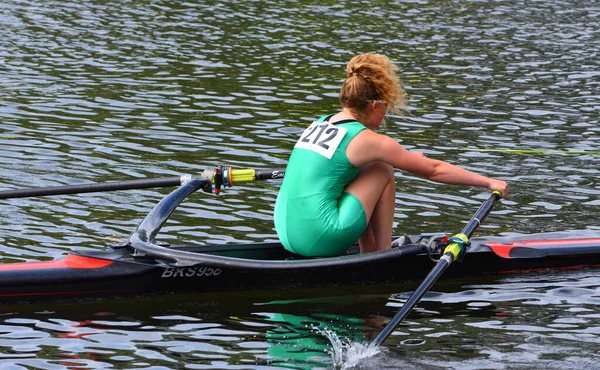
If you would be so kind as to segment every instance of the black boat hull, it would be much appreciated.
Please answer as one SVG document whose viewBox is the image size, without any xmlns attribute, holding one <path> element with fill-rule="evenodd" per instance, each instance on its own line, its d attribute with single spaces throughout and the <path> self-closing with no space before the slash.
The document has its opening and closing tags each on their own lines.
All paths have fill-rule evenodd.
<svg viewBox="0 0 600 370">
<path fill-rule="evenodd" d="M 73 252 L 63 259 L 55 261 L 6 264 L 0 266 L 0 302 L 23 302 L 111 297 L 126 297 L 155 294 L 271 289 L 307 288 L 336 285 L 381 284 L 422 280 L 434 263 L 419 245 L 410 245 L 382 252 L 361 255 L 355 254 L 332 258 L 303 259 L 292 255 L 275 242 L 255 245 L 239 245 L 184 247 L 170 247 L 174 250 L 182 250 L 204 257 L 203 262 L 183 265 L 150 257 L 137 257 L 130 247 L 114 247 L 106 251 L 87 252 Z M 464 262 L 452 264 L 442 278 L 511 274 L 550 269 L 567 269 L 600 267 L 600 239 L 553 240 L 528 242 L 500 243 L 481 239 L 475 241 Z"/>
</svg>

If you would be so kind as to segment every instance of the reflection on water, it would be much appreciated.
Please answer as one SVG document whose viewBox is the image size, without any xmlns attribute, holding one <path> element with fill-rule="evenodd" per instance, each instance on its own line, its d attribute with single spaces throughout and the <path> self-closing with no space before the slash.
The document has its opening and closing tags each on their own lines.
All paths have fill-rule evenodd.
<svg viewBox="0 0 600 370">
<path fill-rule="evenodd" d="M 296 0 L 179 2 L 155 1 L 86 3 L 46 0 L 0 3 L 0 123 L 0 190 L 199 173 L 215 165 L 266 167 L 283 167 L 300 130 L 317 116 L 335 111 L 345 62 L 357 52 L 372 51 L 389 55 L 400 67 L 409 98 L 410 112 L 404 117 L 390 117 L 385 131 L 408 148 L 511 182 L 511 197 L 501 202 L 482 226 L 482 233 L 503 237 L 544 232 L 582 236 L 597 234 L 599 139 L 598 30 L 600 10 L 595 1 L 475 2 L 420 0 L 380 4 L 364 1 L 310 4 Z M 374 288 L 363 303 L 326 302 L 262 305 L 273 300 L 246 297 L 242 305 L 227 296 L 174 300 L 167 298 L 116 304 L 101 302 L 71 306 L 3 307 L 0 318 L 0 365 L 15 368 L 48 368 L 65 367 L 192 368 L 331 367 L 330 341 L 320 333 L 300 324 L 327 319 L 318 327 L 357 342 L 374 337 L 411 289 L 407 286 Z M 591 275 L 566 273 L 480 283 L 471 281 L 449 286 L 441 281 L 390 339 L 389 349 L 361 364 L 369 368 L 593 368 L 596 355 L 580 343 L 597 343 L 597 279 Z M 121 192 L 4 200 L 0 209 L 0 259 L 4 262 L 53 259 L 76 247 L 96 249 L 127 237 L 139 222 L 170 188 Z M 275 238 L 271 215 L 279 183 L 270 181 L 227 189 L 223 196 L 195 193 L 163 228 L 165 241 L 212 243 L 253 242 Z M 404 173 L 397 173 L 396 233 L 456 232 L 486 196 L 478 189 L 440 186 Z M 266 332 L 301 337 L 324 348 L 299 348 L 297 352 L 315 354 L 315 360 L 270 357 Z M 335 289 L 320 294 L 335 297 L 348 295 Z M 281 315 L 300 318 L 299 323 L 285 323 Z"/>
<path fill-rule="evenodd" d="M 315 305 L 350 307 L 355 304 L 359 304 L 366 299 L 362 296 L 342 296 L 337 297 L 279 300 L 273 300 L 258 304 L 269 311 L 254 314 L 265 317 L 266 321 L 276 323 L 275 327 L 266 331 L 266 339 L 271 345 L 268 350 L 272 363 L 294 368 L 333 367 L 340 369 L 350 368 L 366 359 L 378 354 L 380 350 L 365 343 L 365 339 L 374 323 L 374 319 L 370 317 L 366 318 L 318 312 L 311 312 Z M 302 315 L 282 313 L 298 307 L 308 308 L 308 312 Z M 283 312 L 272 312 L 278 308 Z"/>
<path fill-rule="evenodd" d="M 581 369 L 592 366 L 596 356 L 594 344 L 600 343 L 600 316 L 597 312 L 600 285 L 593 270 L 577 272 L 523 275 L 459 285 L 441 282 L 418 306 L 387 340 L 384 348 L 367 348 L 369 344 L 411 292 L 392 294 L 368 294 L 366 288 L 350 291 L 351 295 L 333 296 L 330 290 L 310 291 L 315 298 L 277 300 L 275 292 L 203 295 L 187 295 L 125 301 L 90 302 L 78 304 L 33 305 L 3 309 L 0 318 L 0 364 L 11 363 L 46 369 L 55 364 L 96 368 L 128 363 L 128 368 L 147 367 L 192 368 L 241 366 L 251 368 L 327 369 L 332 368 L 383 368 L 420 369 L 544 368 L 557 369 L 570 363 L 569 368 Z M 388 290 L 402 290 L 403 285 Z"/>
<path fill-rule="evenodd" d="M 596 356 L 593 344 L 600 342 L 600 316 L 597 309 L 600 292 L 600 282 L 597 278 L 597 268 L 585 272 L 528 274 L 505 278 L 498 282 L 489 284 L 463 285 L 460 291 L 429 292 L 424 298 L 418 309 L 395 331 L 388 344 L 397 352 L 413 351 L 415 345 L 430 356 L 425 362 L 434 365 L 476 369 L 483 368 L 495 368 L 500 364 L 514 368 L 530 367 L 558 369 L 569 364 L 569 368 L 583 369 L 592 365 Z M 399 309 L 411 292 L 393 294 L 387 306 Z M 448 347 L 451 342 L 455 344 L 452 348 Z"/>
</svg>

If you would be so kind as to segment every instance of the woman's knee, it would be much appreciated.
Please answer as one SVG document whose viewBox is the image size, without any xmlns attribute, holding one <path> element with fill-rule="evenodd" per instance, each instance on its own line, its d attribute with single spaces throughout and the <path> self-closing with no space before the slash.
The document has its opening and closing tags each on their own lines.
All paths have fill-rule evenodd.
<svg viewBox="0 0 600 370">
<path fill-rule="evenodd" d="M 374 162 L 364 167 L 358 177 L 345 187 L 344 191 L 355 195 L 361 202 L 366 209 L 372 209 L 375 205 L 385 190 L 387 188 L 391 185 L 395 192 L 395 180 L 393 167 L 383 162 Z"/>
<path fill-rule="evenodd" d="M 378 175 L 386 178 L 390 180 L 393 180 L 395 175 L 394 174 L 394 168 L 390 165 L 384 162 L 378 161 L 370 164 L 370 170 L 374 172 Z"/>
</svg>

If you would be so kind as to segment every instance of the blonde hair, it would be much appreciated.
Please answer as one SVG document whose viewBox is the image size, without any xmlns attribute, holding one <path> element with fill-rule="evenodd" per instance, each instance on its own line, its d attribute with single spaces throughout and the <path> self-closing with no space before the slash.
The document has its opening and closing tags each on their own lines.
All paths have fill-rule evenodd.
<svg viewBox="0 0 600 370">
<path fill-rule="evenodd" d="M 383 100 L 387 102 L 389 107 L 396 113 L 401 114 L 400 110 L 405 108 L 405 93 L 397 73 L 399 69 L 388 57 L 379 54 L 365 53 L 353 57 L 346 66 L 346 78 L 341 88 L 339 99 L 342 106 L 348 108 L 358 115 L 362 115 L 371 100 Z"/>
</svg>

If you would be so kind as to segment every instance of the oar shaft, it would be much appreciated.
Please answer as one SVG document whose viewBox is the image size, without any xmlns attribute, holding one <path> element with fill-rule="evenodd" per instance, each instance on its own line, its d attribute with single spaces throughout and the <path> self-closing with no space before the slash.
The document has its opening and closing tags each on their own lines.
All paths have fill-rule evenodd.
<svg viewBox="0 0 600 370">
<path fill-rule="evenodd" d="M 136 189 L 161 187 L 180 186 L 184 181 L 184 176 L 175 176 L 171 177 L 122 181 L 95 183 L 89 184 L 73 185 L 39 188 L 19 189 L 0 192 L 0 199 L 17 198 L 40 196 L 61 195 L 109 191 Z"/>
<path fill-rule="evenodd" d="M 424 295 L 435 283 L 452 262 L 452 258 L 448 255 L 444 255 L 435 266 L 425 279 L 404 304 L 400 310 L 392 319 L 375 339 L 372 343 L 378 346 L 389 337 L 396 328 L 408 315 L 414 307 L 421 299 Z"/>
<path fill-rule="evenodd" d="M 191 179 L 192 175 L 181 175 L 169 177 L 108 182 L 39 188 L 20 189 L 0 191 L 0 199 L 32 197 L 41 196 L 61 195 L 85 193 L 111 191 L 150 188 L 167 187 L 182 185 Z M 285 173 L 285 168 L 277 169 L 265 169 L 261 170 L 249 169 L 240 169 L 228 167 L 225 171 L 227 180 L 224 185 L 231 186 L 235 183 L 244 183 L 258 180 L 277 179 L 283 178 Z M 215 182 L 215 170 L 208 170 L 208 180 Z M 223 177 L 221 177 L 220 184 L 223 184 Z"/>
<path fill-rule="evenodd" d="M 413 293 L 398 312 L 375 339 L 372 344 L 380 345 L 395 329 L 439 278 L 442 274 L 451 264 L 455 258 L 454 255 L 458 254 L 457 250 L 460 250 L 460 246 L 453 242 L 446 249 L 444 254 L 440 259 L 421 284 Z M 480 207 L 461 232 L 468 240 L 480 226 L 481 222 L 491 211 L 495 203 L 500 197 L 499 192 L 493 192 L 490 196 Z"/>
<path fill-rule="evenodd" d="M 223 182 L 225 186 L 233 186 L 234 184 L 250 182 L 258 180 L 279 179 L 283 178 L 285 173 L 285 168 L 281 169 L 265 169 L 261 170 L 253 169 L 240 169 L 229 167 L 223 169 Z"/>
<path fill-rule="evenodd" d="M 285 172 L 285 168 L 280 168 L 282 169 L 274 169 L 256 170 L 255 175 L 255 180 L 280 179 L 284 177 Z"/>
<path fill-rule="evenodd" d="M 496 201 L 501 198 L 497 192 L 493 192 L 490 196 L 480 207 L 476 212 L 469 222 L 465 226 L 461 232 L 462 234 L 466 235 L 470 238 L 480 226 L 481 222 L 491 211 Z"/>
</svg>

